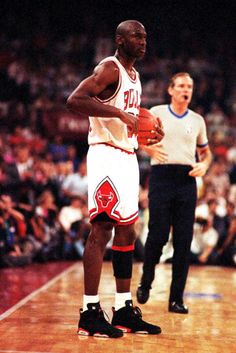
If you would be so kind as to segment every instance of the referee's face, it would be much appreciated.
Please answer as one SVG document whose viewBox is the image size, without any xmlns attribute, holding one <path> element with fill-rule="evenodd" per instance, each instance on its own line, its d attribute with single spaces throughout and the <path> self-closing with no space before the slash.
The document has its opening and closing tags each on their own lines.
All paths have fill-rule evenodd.
<svg viewBox="0 0 236 353">
<path fill-rule="evenodd" d="M 191 100 L 193 91 L 193 80 L 188 76 L 180 76 L 175 79 L 174 84 L 173 86 L 169 87 L 168 91 L 172 99 L 172 101 L 177 103 L 178 104 L 189 104 Z"/>
</svg>

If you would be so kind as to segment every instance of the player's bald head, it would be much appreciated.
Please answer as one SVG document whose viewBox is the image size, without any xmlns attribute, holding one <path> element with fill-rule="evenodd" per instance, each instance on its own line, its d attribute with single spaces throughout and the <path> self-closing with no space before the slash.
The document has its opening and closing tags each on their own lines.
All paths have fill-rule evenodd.
<svg viewBox="0 0 236 353">
<path fill-rule="evenodd" d="M 140 28 L 144 29 L 144 26 L 139 21 L 133 20 L 128 20 L 121 22 L 118 26 L 116 30 L 116 36 L 123 36 L 131 31 L 133 31 L 135 29 Z"/>
</svg>

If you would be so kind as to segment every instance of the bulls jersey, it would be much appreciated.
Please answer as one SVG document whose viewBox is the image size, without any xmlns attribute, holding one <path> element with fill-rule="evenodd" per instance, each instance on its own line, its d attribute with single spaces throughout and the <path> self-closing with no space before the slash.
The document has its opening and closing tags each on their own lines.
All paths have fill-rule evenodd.
<svg viewBox="0 0 236 353">
<path fill-rule="evenodd" d="M 165 135 L 162 141 L 163 148 L 168 155 L 168 159 L 164 164 L 176 164 L 191 165 L 196 162 L 196 147 L 205 147 L 208 143 L 205 121 L 202 116 L 189 109 L 184 114 L 180 116 L 173 112 L 170 105 L 159 105 L 150 109 L 153 114 L 161 119 Z M 152 165 L 159 164 L 159 161 L 152 159 L 151 162 Z"/>
<path fill-rule="evenodd" d="M 106 143 L 128 151 L 133 151 L 134 148 L 137 148 L 137 140 L 136 136 L 128 136 L 127 125 L 118 118 L 90 117 L 89 116 L 90 126 L 88 138 L 89 145 L 93 145 L 99 143 Z M 111 61 L 115 63 L 119 70 L 119 80 L 117 88 L 114 94 L 108 100 L 102 100 L 97 97 L 94 98 L 104 104 L 113 106 L 126 112 L 137 116 L 139 112 L 141 92 L 141 85 L 138 72 L 133 68 L 135 79 L 132 79 L 119 61 L 114 55 L 101 61 L 99 65 L 105 62 Z"/>
</svg>

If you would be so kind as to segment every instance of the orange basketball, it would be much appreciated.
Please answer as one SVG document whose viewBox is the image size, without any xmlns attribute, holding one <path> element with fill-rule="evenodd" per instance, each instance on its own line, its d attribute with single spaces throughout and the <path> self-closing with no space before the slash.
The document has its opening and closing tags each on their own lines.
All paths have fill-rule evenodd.
<svg viewBox="0 0 236 353">
<path fill-rule="evenodd" d="M 155 125 L 160 125 L 157 117 L 152 114 L 149 109 L 144 108 L 140 108 L 139 114 L 138 133 L 138 143 L 144 145 L 148 145 L 149 143 L 148 139 L 155 139 L 157 135 L 156 133 L 156 129 Z"/>
</svg>

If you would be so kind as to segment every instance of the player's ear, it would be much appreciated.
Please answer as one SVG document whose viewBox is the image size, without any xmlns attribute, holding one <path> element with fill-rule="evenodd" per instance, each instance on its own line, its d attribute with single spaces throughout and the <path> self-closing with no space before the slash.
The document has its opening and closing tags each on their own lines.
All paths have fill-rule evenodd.
<svg viewBox="0 0 236 353">
<path fill-rule="evenodd" d="M 117 34 L 115 39 L 117 46 L 119 46 L 123 44 L 123 37 L 121 35 Z"/>
</svg>

